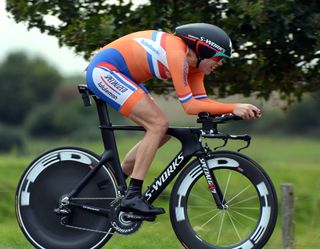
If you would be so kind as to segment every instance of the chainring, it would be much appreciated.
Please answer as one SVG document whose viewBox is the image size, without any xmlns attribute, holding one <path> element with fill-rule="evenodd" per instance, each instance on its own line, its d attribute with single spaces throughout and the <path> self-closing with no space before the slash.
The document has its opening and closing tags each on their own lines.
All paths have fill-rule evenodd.
<svg viewBox="0 0 320 249">
<path fill-rule="evenodd" d="M 142 225 L 143 221 L 141 220 L 130 220 L 126 218 L 126 213 L 120 210 L 120 202 L 121 198 L 118 199 L 111 204 L 110 209 L 111 207 L 110 215 L 111 221 L 111 225 L 115 230 L 118 233 L 122 235 L 129 235 L 134 233 L 138 231 Z"/>
</svg>

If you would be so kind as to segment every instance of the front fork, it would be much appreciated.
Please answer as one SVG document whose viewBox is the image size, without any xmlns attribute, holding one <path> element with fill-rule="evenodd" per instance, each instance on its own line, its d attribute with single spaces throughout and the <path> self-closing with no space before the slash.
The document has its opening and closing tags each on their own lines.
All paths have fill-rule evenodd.
<svg viewBox="0 0 320 249">
<path fill-rule="evenodd" d="M 207 162 L 206 154 L 204 153 L 200 155 L 199 154 L 198 158 L 201 168 L 206 179 L 208 185 L 208 189 L 209 189 L 214 199 L 218 209 L 227 209 L 228 207 L 223 193 L 222 192 L 218 182 L 214 174 L 210 170 L 209 166 Z"/>
</svg>

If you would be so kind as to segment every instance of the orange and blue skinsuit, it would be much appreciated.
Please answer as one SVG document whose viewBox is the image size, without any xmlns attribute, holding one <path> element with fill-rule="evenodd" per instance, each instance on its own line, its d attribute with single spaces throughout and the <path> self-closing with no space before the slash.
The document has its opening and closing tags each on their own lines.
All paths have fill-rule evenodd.
<svg viewBox="0 0 320 249">
<path fill-rule="evenodd" d="M 86 75 L 88 87 L 98 96 L 112 106 L 122 114 L 128 116 L 135 105 L 139 100 L 149 93 L 144 87 L 142 83 L 151 78 L 155 78 L 165 80 L 172 79 L 173 84 L 177 95 L 187 114 L 197 114 L 200 112 L 208 112 L 212 114 L 220 114 L 231 113 L 234 108 L 234 104 L 225 104 L 208 99 L 204 85 L 204 75 L 201 71 L 194 67 L 189 66 L 186 59 L 187 49 L 187 45 L 179 37 L 160 31 L 149 30 L 133 33 L 120 38 L 110 43 L 101 49 L 88 66 Z"/>
</svg>

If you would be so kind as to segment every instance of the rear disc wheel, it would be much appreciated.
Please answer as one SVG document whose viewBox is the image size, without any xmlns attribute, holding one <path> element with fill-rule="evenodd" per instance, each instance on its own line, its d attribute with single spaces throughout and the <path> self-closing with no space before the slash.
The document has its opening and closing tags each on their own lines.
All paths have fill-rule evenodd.
<svg viewBox="0 0 320 249">
<path fill-rule="evenodd" d="M 70 192 L 85 175 L 90 172 L 100 159 L 97 155 L 84 149 L 72 147 L 65 147 L 52 150 L 42 155 L 32 162 L 21 177 L 16 194 L 16 214 L 20 227 L 28 240 L 37 248 L 71 249 L 78 248 L 99 248 L 111 238 L 113 231 L 109 218 L 102 216 L 74 207 L 71 208 L 71 214 L 68 218 L 68 227 L 61 224 L 61 218 L 54 211 L 59 205 L 61 197 Z M 104 165 L 97 173 L 94 177 L 76 197 L 70 201 L 88 205 L 89 206 L 107 208 L 113 200 L 117 198 L 117 183 L 108 165 Z"/>
</svg>

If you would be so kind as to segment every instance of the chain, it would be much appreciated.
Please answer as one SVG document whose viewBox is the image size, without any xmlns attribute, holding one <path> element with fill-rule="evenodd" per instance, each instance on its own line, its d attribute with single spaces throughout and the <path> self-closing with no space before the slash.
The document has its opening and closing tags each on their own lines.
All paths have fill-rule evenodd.
<svg viewBox="0 0 320 249">
<path fill-rule="evenodd" d="M 85 231 L 98 233 L 107 234 L 115 234 L 113 233 L 104 231 L 91 229 L 87 228 L 80 227 L 76 226 L 68 225 L 61 223 L 63 226 L 74 229 Z"/>
<path fill-rule="evenodd" d="M 116 198 L 114 197 L 74 197 L 70 198 L 70 200 L 113 200 Z"/>
</svg>

